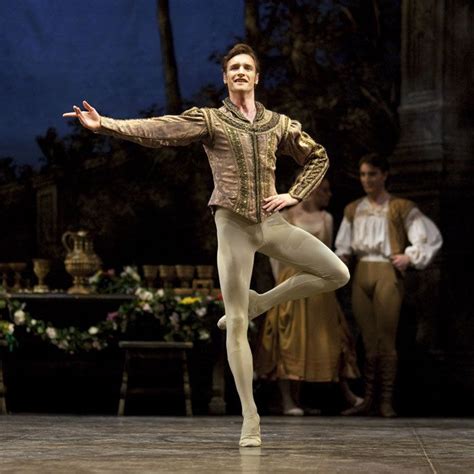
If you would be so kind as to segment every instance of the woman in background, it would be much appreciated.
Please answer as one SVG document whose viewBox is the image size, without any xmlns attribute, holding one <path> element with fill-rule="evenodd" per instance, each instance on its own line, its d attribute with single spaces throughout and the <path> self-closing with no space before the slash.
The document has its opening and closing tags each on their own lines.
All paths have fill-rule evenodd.
<svg viewBox="0 0 474 474">
<path fill-rule="evenodd" d="M 350 407 L 363 402 L 350 391 L 346 379 L 359 377 L 356 359 L 354 344 L 343 313 L 333 291 L 312 296 L 304 299 L 289 301 L 275 307 L 268 311 L 263 327 L 261 340 L 257 351 L 255 367 L 258 376 L 269 379 L 277 379 L 282 398 L 283 414 L 297 416 L 305 414 L 298 400 L 293 398 L 290 384 L 297 384 L 294 392 L 298 393 L 302 382 L 339 382 L 344 396 Z M 331 247 L 333 238 L 333 218 L 325 209 L 329 203 L 331 193 L 329 181 L 325 179 L 310 198 L 289 209 L 283 211 L 282 214 L 288 222 L 305 230 L 322 241 L 326 246 Z M 297 273 L 297 270 L 274 259 L 270 260 L 277 285 Z"/>
</svg>

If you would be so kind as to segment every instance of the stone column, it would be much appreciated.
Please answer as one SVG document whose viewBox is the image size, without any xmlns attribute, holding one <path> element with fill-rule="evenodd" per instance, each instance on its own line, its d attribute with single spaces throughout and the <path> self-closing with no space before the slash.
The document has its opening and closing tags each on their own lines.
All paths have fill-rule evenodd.
<svg viewBox="0 0 474 474">
<path fill-rule="evenodd" d="M 435 220 L 443 233 L 444 243 L 442 253 L 433 266 L 415 278 L 415 285 L 421 290 L 417 292 L 417 326 L 416 343 L 419 348 L 427 349 L 440 363 L 444 386 L 454 382 L 462 385 L 466 379 L 474 380 L 472 342 L 474 338 L 474 323 L 472 299 L 474 285 L 469 282 L 474 261 L 474 229 L 471 205 L 474 196 L 474 158 L 472 154 L 474 138 L 472 114 L 473 94 L 472 90 L 474 53 L 473 46 L 474 3 L 470 0 L 403 0 L 402 5 L 402 72 L 400 116 L 400 141 L 392 157 L 393 180 L 391 189 L 396 193 L 415 200 L 423 211 Z M 472 391 L 474 382 L 465 384 Z M 422 372 L 427 367 L 418 367 Z"/>
</svg>

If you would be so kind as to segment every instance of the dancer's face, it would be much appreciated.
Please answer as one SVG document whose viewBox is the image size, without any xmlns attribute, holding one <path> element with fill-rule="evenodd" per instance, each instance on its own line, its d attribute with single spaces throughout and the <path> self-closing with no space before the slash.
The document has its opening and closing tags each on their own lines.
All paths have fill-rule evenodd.
<svg viewBox="0 0 474 474">
<path fill-rule="evenodd" d="M 253 58 L 247 54 L 240 54 L 231 58 L 227 63 L 226 70 L 223 75 L 223 79 L 228 88 L 229 92 L 248 92 L 253 91 L 259 79 L 259 75 L 256 70 L 256 66 Z"/>
<path fill-rule="evenodd" d="M 368 195 L 375 195 L 379 194 L 385 190 L 385 183 L 388 176 L 388 172 L 384 172 L 379 168 L 371 165 L 367 163 L 363 163 L 360 167 L 360 180 L 364 190 Z"/>
</svg>

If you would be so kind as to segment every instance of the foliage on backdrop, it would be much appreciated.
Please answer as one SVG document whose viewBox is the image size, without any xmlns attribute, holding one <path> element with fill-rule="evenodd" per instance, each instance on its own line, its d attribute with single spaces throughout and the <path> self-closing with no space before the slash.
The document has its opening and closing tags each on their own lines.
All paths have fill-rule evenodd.
<svg viewBox="0 0 474 474">
<path fill-rule="evenodd" d="M 235 38 L 253 44 L 261 59 L 262 75 L 256 96 L 267 106 L 301 121 L 305 129 L 327 148 L 331 158 L 334 194 L 333 205 L 337 213 L 359 191 L 353 179 L 358 159 L 367 152 L 390 153 L 398 137 L 396 109 L 398 99 L 400 2 L 393 0 L 362 2 L 353 0 L 318 2 L 303 0 L 291 2 L 245 0 L 246 38 Z M 134 144 L 88 133 L 75 123 L 71 123 L 71 133 L 61 138 L 52 127 L 36 139 L 45 157 L 39 172 L 26 168 L 18 169 L 11 158 L 0 159 L 0 184 L 20 183 L 29 200 L 34 199 L 34 183 L 40 179 L 56 182 L 60 195 L 58 212 L 60 230 L 86 228 L 95 236 L 95 247 L 107 267 L 117 268 L 125 263 L 214 263 L 216 243 L 211 215 L 206 204 L 212 190 L 212 179 L 204 152 L 199 145 L 182 148 L 147 149 Z M 208 84 L 191 101 L 182 103 L 182 109 L 192 105 L 218 106 L 225 93 L 223 86 Z M 291 159 L 279 159 L 277 174 L 280 190 L 288 189 L 296 166 Z M 34 211 L 25 204 L 25 199 L 10 203 L 7 212 L 11 223 L 19 215 L 31 215 L 34 222 Z M 2 238 L 2 247 L 13 249 L 20 233 L 12 227 Z M 20 246 L 30 254 L 21 258 L 39 256 L 34 242 L 26 242 L 30 233 L 22 227 L 25 242 Z M 154 104 L 137 115 L 144 117 L 166 113 L 164 106 Z M 60 258 L 64 252 L 59 244 L 42 252 L 44 257 Z M 217 63 L 227 48 L 223 46 L 209 58 Z M 169 34 L 162 37 L 162 41 L 168 41 L 167 55 L 174 54 Z M 176 74 L 172 90 L 180 92 Z M 216 77 L 221 75 L 216 65 Z"/>
</svg>

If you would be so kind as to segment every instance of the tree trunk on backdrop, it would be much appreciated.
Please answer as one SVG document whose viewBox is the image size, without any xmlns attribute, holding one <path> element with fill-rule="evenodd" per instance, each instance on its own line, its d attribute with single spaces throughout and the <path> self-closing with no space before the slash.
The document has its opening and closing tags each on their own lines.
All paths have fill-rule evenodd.
<svg viewBox="0 0 474 474">
<path fill-rule="evenodd" d="M 246 40 L 257 52 L 259 48 L 259 39 L 260 35 L 259 22 L 259 17 L 258 0 L 245 0 L 245 9 L 244 13 L 245 21 Z"/>
<path fill-rule="evenodd" d="M 166 102 L 166 109 L 167 113 L 175 114 L 182 112 L 182 104 L 177 67 L 174 48 L 174 44 L 169 11 L 169 0 L 157 0 L 157 15 L 159 31 L 160 35 L 161 51 L 165 80 Z"/>
</svg>

